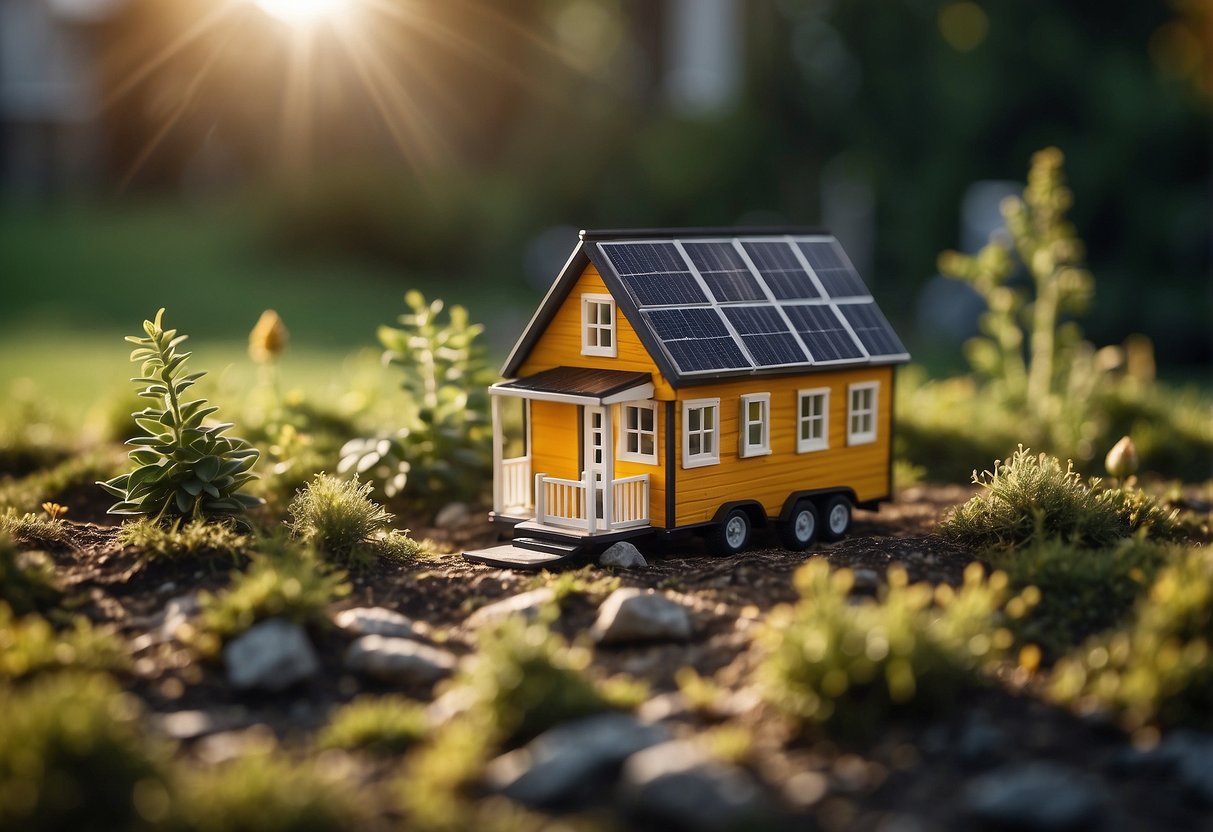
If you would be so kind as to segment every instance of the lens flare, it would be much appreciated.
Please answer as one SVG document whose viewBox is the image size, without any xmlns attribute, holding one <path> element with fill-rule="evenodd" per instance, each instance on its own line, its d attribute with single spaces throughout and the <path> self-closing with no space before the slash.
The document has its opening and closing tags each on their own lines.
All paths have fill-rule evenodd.
<svg viewBox="0 0 1213 832">
<path fill-rule="evenodd" d="M 351 5 L 352 0 L 255 0 L 255 4 L 269 15 L 284 22 L 297 25 L 308 24 L 324 18 L 328 18 L 340 13 Z"/>
</svg>

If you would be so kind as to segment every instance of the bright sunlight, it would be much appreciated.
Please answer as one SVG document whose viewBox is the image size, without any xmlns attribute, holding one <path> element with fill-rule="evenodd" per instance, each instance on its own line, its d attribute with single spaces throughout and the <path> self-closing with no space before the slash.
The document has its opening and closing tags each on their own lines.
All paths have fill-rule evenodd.
<svg viewBox="0 0 1213 832">
<path fill-rule="evenodd" d="M 323 18 L 331 17 L 349 8 L 352 4 L 352 0 L 255 0 L 256 5 L 268 14 L 287 23 L 299 25 L 311 23 Z"/>
</svg>

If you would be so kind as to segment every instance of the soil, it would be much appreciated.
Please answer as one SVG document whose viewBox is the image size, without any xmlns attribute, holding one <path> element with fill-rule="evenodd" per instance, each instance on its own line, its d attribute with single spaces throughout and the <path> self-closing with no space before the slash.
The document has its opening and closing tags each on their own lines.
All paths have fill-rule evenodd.
<svg viewBox="0 0 1213 832">
<path fill-rule="evenodd" d="M 696 542 L 642 547 L 650 567 L 636 570 L 612 570 L 590 565 L 577 575 L 589 590 L 568 596 L 556 626 L 568 639 L 584 638 L 603 594 L 618 585 L 658 588 L 691 607 L 696 635 L 689 643 L 599 648 L 594 652 L 593 672 L 605 676 L 624 672 L 648 681 L 655 697 L 644 708 L 667 711 L 690 732 L 729 716 L 752 728 L 754 744 L 747 763 L 791 817 L 790 828 L 900 830 L 973 828 L 958 797 L 977 772 L 1029 760 L 1057 761 L 1100 780 L 1120 829 L 1209 829 L 1207 809 L 1192 802 L 1164 772 L 1122 771 L 1115 763 L 1129 747 L 1129 739 L 1112 726 L 1047 706 L 1031 694 L 1034 680 L 1009 670 L 1001 683 L 960 703 L 945 718 L 883 725 L 879 736 L 845 743 L 786 736 L 754 696 L 754 631 L 775 605 L 796 600 L 791 576 L 807 559 L 816 557 L 856 570 L 858 587 L 873 592 L 890 564 L 902 564 L 912 581 L 958 584 L 975 553 L 947 542 L 934 532 L 944 511 L 972 495 L 968 486 L 922 486 L 910 490 L 878 513 L 858 512 L 848 539 L 797 553 L 782 550 L 772 539 L 757 538 L 753 550 L 729 558 L 706 554 Z M 266 724 L 287 743 L 302 742 L 325 722 L 333 706 L 366 691 L 387 691 L 347 674 L 341 663 L 348 638 L 334 628 L 311 633 L 324 669 L 311 682 L 280 695 L 249 695 L 230 688 L 219 664 L 199 661 L 186 646 L 149 637 L 169 600 L 197 591 L 217 591 L 227 583 L 231 566 L 144 560 L 117 542 L 117 527 L 71 522 L 69 541 L 51 553 L 60 581 L 93 621 L 113 625 L 133 645 L 135 662 L 129 685 L 157 719 L 178 711 L 205 711 L 210 721 L 206 733 Z M 352 593 L 333 608 L 382 605 L 411 617 L 432 640 L 459 654 L 472 650 L 472 638 L 462 623 L 477 607 L 540 585 L 552 578 L 466 563 L 457 552 L 494 543 L 497 534 L 487 520 L 476 519 L 455 530 L 414 526 L 414 535 L 434 539 L 448 554 L 351 574 Z M 712 678 L 728 692 L 720 714 L 697 713 L 680 706 L 673 674 L 684 665 Z M 974 751 L 973 726 L 992 726 L 998 740 Z M 194 739 L 185 732 L 184 753 L 201 753 L 215 737 Z M 427 702 L 435 692 L 418 688 L 403 692 Z"/>
</svg>

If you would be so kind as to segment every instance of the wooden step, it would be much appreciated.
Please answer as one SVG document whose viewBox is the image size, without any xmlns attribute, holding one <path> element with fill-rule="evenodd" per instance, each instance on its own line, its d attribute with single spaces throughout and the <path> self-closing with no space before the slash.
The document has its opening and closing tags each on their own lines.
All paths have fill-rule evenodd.
<svg viewBox="0 0 1213 832">
<path fill-rule="evenodd" d="M 515 537 L 512 542 L 515 547 L 525 549 L 559 555 L 570 555 L 582 550 L 586 541 L 562 539 L 554 537 L 543 538 L 537 537 Z"/>
<path fill-rule="evenodd" d="M 512 544 L 505 544 L 486 549 L 463 552 L 463 557 L 470 562 L 479 563 L 498 568 L 504 568 L 525 571 L 534 571 L 562 566 L 580 560 L 583 553 L 578 548 L 562 553 L 519 547 Z"/>
</svg>

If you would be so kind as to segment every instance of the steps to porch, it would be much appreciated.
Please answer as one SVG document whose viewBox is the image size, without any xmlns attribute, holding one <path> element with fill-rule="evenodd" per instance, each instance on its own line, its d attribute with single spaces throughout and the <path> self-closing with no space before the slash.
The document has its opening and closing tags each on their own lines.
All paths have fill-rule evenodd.
<svg viewBox="0 0 1213 832">
<path fill-rule="evenodd" d="M 463 556 L 466 560 L 495 567 L 527 571 L 555 568 L 580 563 L 615 541 L 643 536 L 654 532 L 650 526 L 636 527 L 608 532 L 600 531 L 591 536 L 586 530 L 566 529 L 541 525 L 533 520 L 515 525 L 515 537 L 513 541 L 484 549 L 466 551 Z"/>
</svg>

